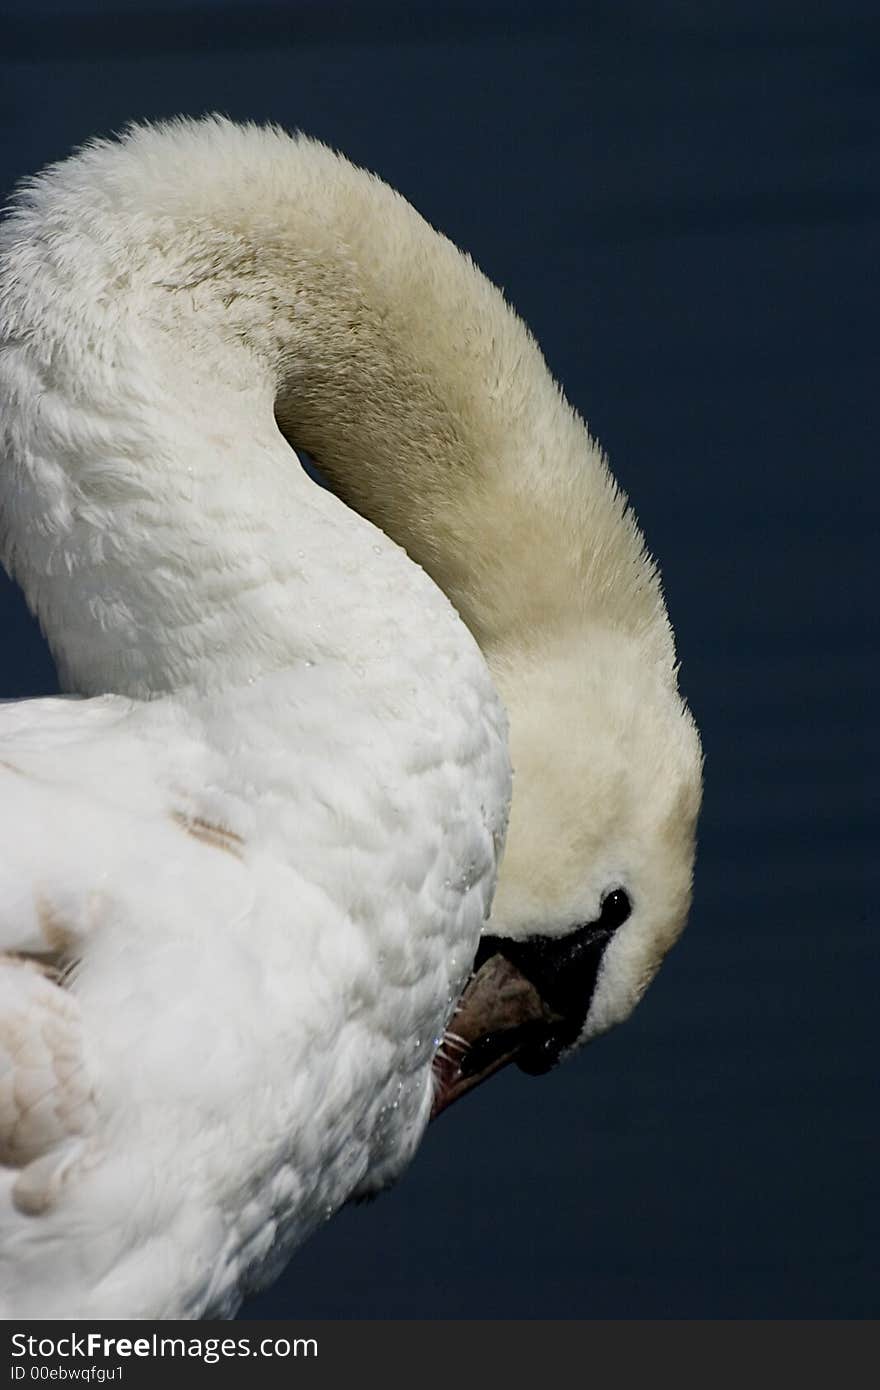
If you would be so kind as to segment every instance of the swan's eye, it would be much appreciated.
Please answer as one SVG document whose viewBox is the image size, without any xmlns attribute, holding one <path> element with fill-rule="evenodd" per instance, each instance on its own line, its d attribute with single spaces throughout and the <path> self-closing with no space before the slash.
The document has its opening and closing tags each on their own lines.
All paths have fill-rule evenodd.
<svg viewBox="0 0 880 1390">
<path fill-rule="evenodd" d="M 599 925 L 609 931 L 614 931 L 627 920 L 631 912 L 631 902 L 626 892 L 622 889 L 615 889 L 602 898 Z"/>
</svg>

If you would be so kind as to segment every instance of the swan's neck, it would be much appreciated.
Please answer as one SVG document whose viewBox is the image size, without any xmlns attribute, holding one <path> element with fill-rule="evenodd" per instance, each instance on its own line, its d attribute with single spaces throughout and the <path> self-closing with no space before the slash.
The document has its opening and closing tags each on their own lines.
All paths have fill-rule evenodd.
<svg viewBox="0 0 880 1390">
<path fill-rule="evenodd" d="M 77 480 L 67 504 L 97 522 L 94 547 L 118 550 L 120 564 L 143 565 L 142 622 L 151 603 L 166 624 L 174 605 L 201 604 L 180 618 L 203 646 L 219 611 L 236 614 L 230 646 L 290 601 L 313 604 L 292 582 L 307 487 L 273 425 L 273 411 L 287 439 L 315 456 L 344 500 L 402 543 L 448 594 L 487 653 L 523 640 L 523 635 L 595 622 L 635 634 L 671 666 L 672 646 L 656 575 L 599 452 L 555 385 L 529 332 L 472 263 L 389 188 L 311 141 L 206 121 L 135 131 L 120 146 L 96 147 L 50 172 L 19 213 L 10 238 L 32 237 L 24 266 L 25 314 L 44 296 L 43 323 L 59 322 L 40 383 L 59 395 L 58 375 L 69 377 L 62 408 L 81 423 L 85 452 L 61 472 Z M 347 543 L 329 519 L 321 540 L 338 560 Z M 189 588 L 161 601 L 173 565 L 181 566 Z M 85 342 L 100 344 L 87 382 L 80 351 Z M 23 581 L 44 614 L 41 574 Z M 124 545 L 106 531 L 125 518 Z M 97 436 L 102 445 L 90 463 L 87 450 Z"/>
</svg>

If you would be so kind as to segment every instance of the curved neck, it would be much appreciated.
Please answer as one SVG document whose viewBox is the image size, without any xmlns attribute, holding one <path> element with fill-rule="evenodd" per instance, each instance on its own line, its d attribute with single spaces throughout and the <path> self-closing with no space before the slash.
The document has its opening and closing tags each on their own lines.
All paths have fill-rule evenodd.
<svg viewBox="0 0 880 1390">
<path fill-rule="evenodd" d="M 53 225 L 55 253 L 29 262 L 31 304 L 44 292 L 77 316 L 77 333 L 63 320 L 53 356 L 53 390 L 67 363 L 68 397 L 87 401 L 84 444 L 93 445 L 95 417 L 116 418 L 114 447 L 102 465 L 81 456 L 72 471 L 103 531 L 122 514 L 133 517 L 120 560 L 156 567 L 154 538 L 141 532 L 152 516 L 176 523 L 164 551 L 207 560 L 203 597 L 215 583 L 224 603 L 265 564 L 287 584 L 306 485 L 273 427 L 272 412 L 287 440 L 314 455 L 343 499 L 401 543 L 447 593 L 487 652 L 526 640 L 529 632 L 593 622 L 655 635 L 658 656 L 671 666 L 672 648 L 657 579 L 634 521 L 620 524 L 625 506 L 598 450 L 554 383 L 528 330 L 471 262 L 388 187 L 312 141 L 210 121 L 135 130 L 119 145 L 94 147 L 53 170 L 24 200 L 12 236 Z M 58 243 L 81 270 L 83 295 L 59 272 Z M 88 384 L 79 348 L 87 335 L 103 344 Z M 267 613 L 241 599 L 237 609 L 243 630 Z"/>
</svg>

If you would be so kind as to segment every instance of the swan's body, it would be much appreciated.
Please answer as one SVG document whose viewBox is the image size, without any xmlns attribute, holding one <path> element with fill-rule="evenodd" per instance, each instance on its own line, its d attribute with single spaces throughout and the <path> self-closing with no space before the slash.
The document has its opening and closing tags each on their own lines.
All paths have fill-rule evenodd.
<svg viewBox="0 0 880 1390">
<path fill-rule="evenodd" d="M 32 701 L 0 710 L 0 887 L 6 952 L 0 971 L 0 1162 L 0 1282 L 3 1316 L 193 1316 L 230 1313 L 244 1291 L 284 1263 L 290 1248 L 353 1193 L 382 1187 L 408 1162 L 431 1111 L 431 1056 L 467 973 L 490 901 L 505 799 L 506 751 L 494 697 L 450 614 L 434 604 L 431 640 L 393 630 L 408 654 L 351 650 L 361 669 L 329 655 L 212 695 Z M 40 965 L 80 962 L 66 987 Z"/>
<path fill-rule="evenodd" d="M 0 546 L 46 631 L 66 688 L 98 699 L 0 709 L 0 813 L 7 821 L 0 941 L 6 950 L 75 964 L 62 988 L 17 957 L 6 961 L 7 996 L 26 1000 L 8 1032 L 12 1068 L 32 1064 L 28 1030 L 57 1005 L 66 1031 L 54 1075 L 76 1097 L 23 1154 L 9 1136 L 0 1220 L 8 1311 L 66 1311 L 76 1287 L 79 1311 L 148 1315 L 226 1310 L 326 1213 L 353 1193 L 392 1180 L 416 1146 L 431 1104 L 427 1051 L 466 978 L 492 887 L 508 789 L 498 707 L 473 643 L 428 579 L 366 522 L 308 483 L 280 432 L 315 455 L 344 498 L 402 543 L 449 595 L 482 647 L 509 709 L 517 791 L 490 939 L 517 946 L 541 938 L 540 982 L 593 954 L 589 988 L 575 1003 L 550 983 L 553 1008 L 523 1025 L 554 1055 L 627 1016 L 685 922 L 700 783 L 699 742 L 676 690 L 674 648 L 655 570 L 602 458 L 550 378 L 534 343 L 491 284 L 386 186 L 309 141 L 213 120 L 132 131 L 121 143 L 95 145 L 38 179 L 2 232 Z M 625 925 L 583 935 L 625 893 Z M 15 1083 L 0 1125 L 18 1133 Z"/>
</svg>

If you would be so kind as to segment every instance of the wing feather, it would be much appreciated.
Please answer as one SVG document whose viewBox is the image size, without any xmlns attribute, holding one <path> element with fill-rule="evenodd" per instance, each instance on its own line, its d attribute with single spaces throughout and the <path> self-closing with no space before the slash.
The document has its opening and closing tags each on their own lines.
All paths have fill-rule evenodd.
<svg viewBox="0 0 880 1390">
<path fill-rule="evenodd" d="M 6 957 L 0 960 L 0 1165 L 21 1171 L 12 1189 L 15 1205 L 27 1215 L 45 1211 L 59 1191 L 62 1173 L 69 1171 L 72 1158 L 81 1152 L 94 1125 L 95 1111 L 92 1076 L 86 1060 L 78 1000 L 32 961 Z"/>
</svg>

